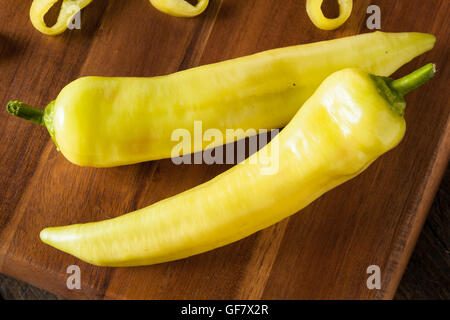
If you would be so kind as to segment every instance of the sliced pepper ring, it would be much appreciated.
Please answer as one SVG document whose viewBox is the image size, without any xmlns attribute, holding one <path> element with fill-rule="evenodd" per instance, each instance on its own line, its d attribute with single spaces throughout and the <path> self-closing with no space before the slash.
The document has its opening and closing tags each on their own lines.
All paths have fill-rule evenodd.
<svg viewBox="0 0 450 320">
<path fill-rule="evenodd" d="M 184 0 L 150 0 L 150 2 L 154 7 L 160 11 L 173 16 L 180 17 L 193 17 L 198 15 L 202 13 L 207 7 L 209 3 L 209 0 L 198 0 L 198 2 L 195 6 Z"/>
<path fill-rule="evenodd" d="M 353 0 L 337 0 L 339 5 L 340 11 L 339 17 L 332 19 L 326 18 L 323 13 L 321 7 L 324 0 L 307 0 L 306 7 L 307 13 L 314 25 L 320 29 L 325 30 L 333 30 L 343 25 L 350 16 L 352 11 L 353 4 Z"/>
<path fill-rule="evenodd" d="M 30 18 L 33 25 L 36 29 L 45 34 L 50 35 L 57 35 L 65 31 L 75 15 L 82 9 L 92 2 L 94 0 L 63 0 L 61 7 L 61 9 L 56 22 L 53 26 L 49 27 L 45 24 L 44 17 L 48 12 L 59 0 L 34 0 L 31 6 L 30 13 Z"/>
</svg>

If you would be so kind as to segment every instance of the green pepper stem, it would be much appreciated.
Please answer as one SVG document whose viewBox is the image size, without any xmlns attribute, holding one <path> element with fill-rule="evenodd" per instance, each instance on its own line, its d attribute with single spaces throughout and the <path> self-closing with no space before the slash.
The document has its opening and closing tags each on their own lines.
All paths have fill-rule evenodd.
<svg viewBox="0 0 450 320">
<path fill-rule="evenodd" d="M 19 101 L 16 100 L 8 102 L 6 109 L 12 115 L 16 116 L 34 123 L 40 125 L 45 125 L 43 120 L 44 114 L 44 110 L 39 109 L 28 105 Z"/>
<path fill-rule="evenodd" d="M 436 73 L 436 64 L 430 63 L 417 70 L 399 79 L 393 81 L 389 84 L 391 88 L 398 92 L 402 96 L 417 88 L 425 83 L 433 77 Z"/>
</svg>

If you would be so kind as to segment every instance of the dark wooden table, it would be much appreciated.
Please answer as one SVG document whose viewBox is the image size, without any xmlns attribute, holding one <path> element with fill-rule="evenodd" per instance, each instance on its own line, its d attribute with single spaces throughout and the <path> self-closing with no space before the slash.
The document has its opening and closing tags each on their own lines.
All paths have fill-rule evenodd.
<svg viewBox="0 0 450 320">
<path fill-rule="evenodd" d="M 298 299 L 325 298 L 392 299 L 412 252 L 448 162 L 450 148 L 448 43 L 450 4 L 449 0 L 355 0 L 354 12 L 343 27 L 331 32 L 317 29 L 307 17 L 304 0 L 212 0 L 205 13 L 194 19 L 177 19 L 158 12 L 149 5 L 148 0 L 95 0 L 82 14 L 82 29 L 68 32 L 57 38 L 47 37 L 34 30 L 28 19 L 29 1 L 0 1 L 0 106 L 10 99 L 19 98 L 32 105 L 45 106 L 70 81 L 84 75 L 118 76 L 156 76 L 278 47 L 331 39 L 368 32 L 366 8 L 372 4 L 380 5 L 382 13 L 382 32 L 420 31 L 436 34 L 438 41 L 434 49 L 401 68 L 394 76 L 403 75 L 430 61 L 438 63 L 439 71 L 434 80 L 408 96 L 407 133 L 400 145 L 377 161 L 360 176 L 328 193 L 298 214 L 237 243 L 181 261 L 139 268 L 99 268 L 85 263 L 41 243 L 37 236 L 43 227 L 99 220 L 120 215 L 151 204 L 204 182 L 226 170 L 227 166 L 175 166 L 169 159 L 105 170 L 73 166 L 57 152 L 45 129 L 10 117 L 4 109 L 0 115 L 0 272 L 68 298 L 147 298 L 154 299 L 177 298 L 277 298 Z M 416 286 L 426 282 L 432 287 L 448 288 L 448 279 L 436 271 L 448 269 L 448 257 L 434 258 L 434 251 L 448 254 L 445 233 L 448 229 L 447 210 L 439 210 L 438 220 L 425 229 L 425 239 L 442 239 L 427 246 L 406 271 L 405 279 L 411 278 L 410 285 L 398 291 L 398 298 L 412 298 L 429 291 Z M 76 263 L 82 269 L 82 290 L 69 290 L 66 285 L 67 267 Z M 366 285 L 368 265 L 378 264 L 382 271 L 381 290 L 369 290 Z M 24 286 L 29 293 L 18 293 L 25 297 L 36 290 Z M 429 268 L 423 265 L 430 260 L 437 267 Z M 418 282 L 419 272 L 426 280 Z"/>
</svg>

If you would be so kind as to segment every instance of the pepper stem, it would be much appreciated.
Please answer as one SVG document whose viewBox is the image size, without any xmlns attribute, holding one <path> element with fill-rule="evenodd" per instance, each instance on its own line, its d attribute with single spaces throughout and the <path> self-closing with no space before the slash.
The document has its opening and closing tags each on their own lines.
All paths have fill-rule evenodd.
<svg viewBox="0 0 450 320">
<path fill-rule="evenodd" d="M 436 64 L 430 63 L 399 79 L 394 80 L 390 83 L 390 87 L 396 91 L 402 96 L 417 88 L 425 83 L 433 77 L 436 73 Z"/>
<path fill-rule="evenodd" d="M 28 105 L 19 101 L 16 100 L 8 102 L 6 109 L 12 115 L 16 116 L 34 123 L 40 125 L 45 125 L 43 120 L 44 114 L 44 110 L 39 109 Z"/>
<path fill-rule="evenodd" d="M 406 107 L 406 103 L 404 99 L 404 95 L 424 84 L 434 76 L 436 72 L 436 67 L 434 63 L 430 63 L 399 79 L 395 80 L 385 77 L 370 75 L 375 84 L 380 95 L 384 97 L 393 111 L 403 117 Z"/>
</svg>

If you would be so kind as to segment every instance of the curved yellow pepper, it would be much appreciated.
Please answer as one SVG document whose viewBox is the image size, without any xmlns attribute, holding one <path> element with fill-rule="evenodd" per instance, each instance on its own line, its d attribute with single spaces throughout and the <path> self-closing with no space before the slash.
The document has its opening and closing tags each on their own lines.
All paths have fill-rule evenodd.
<svg viewBox="0 0 450 320">
<path fill-rule="evenodd" d="M 54 4 L 55 5 L 59 0 L 34 0 L 31 6 L 30 13 L 30 18 L 33 25 L 36 29 L 45 34 L 50 35 L 57 35 L 65 31 L 75 15 L 82 9 L 92 2 L 94 0 L 63 0 L 60 12 L 58 16 L 57 21 L 52 27 L 48 27 L 44 21 L 44 17 Z"/>
<path fill-rule="evenodd" d="M 393 148 L 401 141 L 405 132 L 405 122 L 402 116 L 405 104 L 400 92 L 405 93 L 428 80 L 434 73 L 433 65 L 429 65 L 406 78 L 392 82 L 385 78 L 372 76 L 358 69 L 345 69 L 329 76 L 299 111 L 283 131 L 268 145 L 245 161 L 210 181 L 185 192 L 129 214 L 105 221 L 44 229 L 39 235 L 43 242 L 92 264 L 103 266 L 134 266 L 154 264 L 183 258 L 200 253 L 234 242 L 271 225 L 297 212 L 329 190 L 353 178 L 364 170 L 381 155 Z M 271 175 L 263 174 L 267 166 L 258 160 L 261 154 L 273 152 L 275 143 L 279 147 L 277 171 Z"/>
<path fill-rule="evenodd" d="M 307 13 L 314 25 L 319 28 L 325 30 L 333 30 L 339 27 L 347 21 L 351 14 L 353 5 L 353 0 L 337 0 L 339 4 L 340 10 L 339 18 L 332 19 L 326 18 L 323 13 L 321 7 L 324 0 L 307 0 L 306 7 Z"/>
<path fill-rule="evenodd" d="M 227 129 L 274 129 L 284 127 L 324 79 L 333 72 L 348 67 L 358 67 L 373 74 L 388 76 L 415 57 L 432 48 L 435 42 L 435 36 L 418 33 L 386 33 L 376 32 L 346 38 L 272 50 L 254 55 L 196 68 L 166 76 L 151 78 L 113 78 L 91 77 L 80 78 L 65 87 L 54 102 L 43 111 L 15 101 L 8 104 L 8 111 L 13 114 L 45 125 L 66 158 L 76 164 L 84 166 L 108 167 L 172 157 L 172 150 L 180 142 L 171 140 L 174 130 L 184 128 L 194 136 L 194 121 L 201 120 L 205 131 L 209 129 L 219 129 L 225 137 Z M 190 151 L 183 149 L 183 154 L 200 151 L 210 145 L 205 142 L 199 143 L 192 142 Z M 248 132 L 241 132 L 237 139 L 244 138 Z"/>
<path fill-rule="evenodd" d="M 198 0 L 198 3 L 194 6 L 188 2 L 184 0 L 150 0 L 151 4 L 160 11 L 173 16 L 180 17 L 193 17 L 198 15 L 202 13 L 207 7 L 209 3 L 209 0 Z"/>
</svg>

